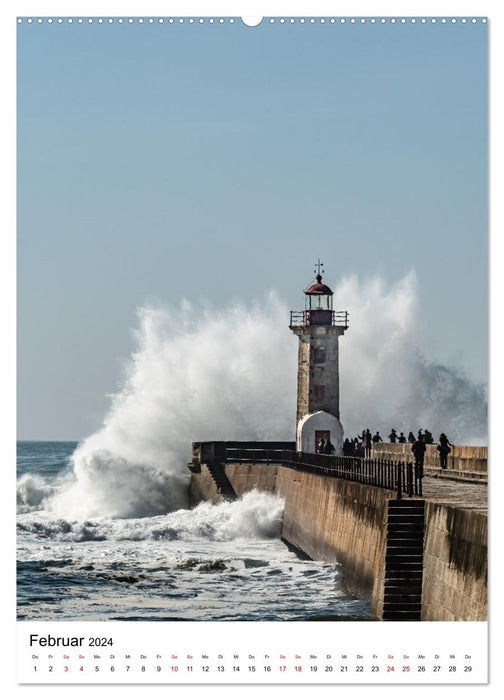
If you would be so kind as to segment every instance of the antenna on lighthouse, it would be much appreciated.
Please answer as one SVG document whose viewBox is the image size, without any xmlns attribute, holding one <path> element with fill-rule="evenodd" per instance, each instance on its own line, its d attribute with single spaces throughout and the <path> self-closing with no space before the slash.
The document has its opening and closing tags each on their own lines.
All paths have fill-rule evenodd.
<svg viewBox="0 0 504 700">
<path fill-rule="evenodd" d="M 314 271 L 317 275 L 317 280 L 319 276 L 321 279 L 321 273 L 325 275 L 325 270 L 323 269 L 324 263 L 320 261 L 320 259 L 319 258 L 316 264 L 315 262 L 315 267 Z"/>
</svg>

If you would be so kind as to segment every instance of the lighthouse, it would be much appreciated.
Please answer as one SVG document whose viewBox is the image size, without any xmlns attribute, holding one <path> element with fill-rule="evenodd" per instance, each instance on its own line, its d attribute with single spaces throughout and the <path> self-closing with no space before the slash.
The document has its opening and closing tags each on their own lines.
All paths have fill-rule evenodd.
<svg viewBox="0 0 504 700">
<path fill-rule="evenodd" d="M 333 291 L 322 281 L 323 265 L 319 260 L 316 267 L 316 282 L 304 290 L 305 300 L 305 311 L 291 311 L 290 328 L 299 340 L 298 359 L 296 437 L 297 451 L 315 452 L 322 438 L 331 442 L 337 455 L 342 453 L 343 429 L 340 420 L 339 393 L 339 339 L 348 327 L 348 311 L 333 311 Z"/>
</svg>

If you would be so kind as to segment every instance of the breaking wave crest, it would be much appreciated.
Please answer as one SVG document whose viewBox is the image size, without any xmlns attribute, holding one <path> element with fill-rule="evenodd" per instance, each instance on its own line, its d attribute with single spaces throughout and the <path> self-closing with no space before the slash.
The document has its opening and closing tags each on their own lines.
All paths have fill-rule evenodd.
<svg viewBox="0 0 504 700">
<path fill-rule="evenodd" d="M 295 424 L 297 340 L 288 330 L 289 308 L 272 293 L 263 301 L 249 308 L 238 305 L 219 310 L 195 307 L 185 300 L 178 309 L 145 307 L 139 310 L 139 326 L 136 332 L 137 349 L 125 370 L 124 386 L 113 398 L 102 428 L 82 442 L 71 457 L 73 473 L 58 489 L 29 477 L 19 482 L 21 504 L 28 508 L 44 508 L 67 523 L 70 518 L 138 518 L 163 514 L 187 506 L 188 464 L 193 440 L 294 440 Z M 349 310 L 351 326 L 340 341 L 341 417 L 346 436 L 356 435 L 366 426 L 386 434 L 391 427 L 406 431 L 428 427 L 436 436 L 443 430 L 454 444 L 483 444 L 486 439 L 486 396 L 484 388 L 471 382 L 461 371 L 429 361 L 420 352 L 416 281 L 413 272 L 388 288 L 378 277 L 363 283 L 355 277 L 345 278 L 335 290 L 335 308 Z"/>
<path fill-rule="evenodd" d="M 283 500 L 272 495 L 254 490 L 244 495 L 242 499 L 232 502 L 224 502 L 217 505 L 203 503 L 191 510 L 178 510 L 166 515 L 125 520 L 103 518 L 84 520 L 56 518 L 46 512 L 25 514 L 19 517 L 18 529 L 26 533 L 30 533 L 39 537 L 71 542 L 98 541 L 112 540 L 117 541 L 169 540 L 200 541 L 228 541 L 238 539 L 260 539 L 279 538 L 283 512 Z"/>
</svg>

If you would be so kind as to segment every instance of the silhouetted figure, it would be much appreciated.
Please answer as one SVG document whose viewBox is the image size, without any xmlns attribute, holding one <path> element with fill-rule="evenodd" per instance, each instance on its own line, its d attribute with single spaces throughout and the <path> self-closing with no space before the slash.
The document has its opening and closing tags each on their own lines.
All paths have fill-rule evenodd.
<svg viewBox="0 0 504 700">
<path fill-rule="evenodd" d="M 363 452 L 366 457 L 370 457 L 371 451 L 372 441 L 372 437 L 369 428 L 366 428 L 363 432 L 361 437 L 362 441 L 362 448 Z"/>
<path fill-rule="evenodd" d="M 381 441 L 383 441 L 380 435 L 378 430 L 372 438 L 373 443 L 383 442 Z"/>
<path fill-rule="evenodd" d="M 439 451 L 441 467 L 443 469 L 447 469 L 447 457 L 451 450 L 451 444 L 445 434 L 441 433 L 439 437 L 439 443 L 436 449 Z"/>
<path fill-rule="evenodd" d="M 391 443 L 395 443 L 398 437 L 395 429 L 394 427 L 392 430 L 391 428 L 391 432 L 388 437 Z"/>
<path fill-rule="evenodd" d="M 433 442 L 434 442 L 432 433 L 426 429 L 424 429 L 424 440 L 425 444 L 433 444 Z"/>
<path fill-rule="evenodd" d="M 321 438 L 317 446 L 317 453 L 322 454 L 324 453 L 325 447 L 325 442 L 324 438 Z"/>
<path fill-rule="evenodd" d="M 354 452 L 354 445 L 347 437 L 344 441 L 342 451 L 343 449 L 343 455 L 346 456 L 352 456 Z"/>
<path fill-rule="evenodd" d="M 418 433 L 417 440 L 421 440 L 424 441 L 424 437 L 422 429 L 419 429 Z"/>
<path fill-rule="evenodd" d="M 330 455 L 336 454 L 335 453 L 335 449 L 329 438 L 327 438 L 327 439 L 324 446 L 324 453 Z"/>
<path fill-rule="evenodd" d="M 408 437 L 408 442 L 413 444 L 415 441 L 416 440 L 414 435 L 412 431 L 410 431 Z"/>
<path fill-rule="evenodd" d="M 421 479 L 423 476 L 423 470 L 424 458 L 426 447 L 423 439 L 417 439 L 413 444 L 411 448 L 415 458 L 415 465 L 418 470 L 418 475 Z"/>
<path fill-rule="evenodd" d="M 354 450 L 354 456 L 359 457 L 363 456 L 364 449 L 360 442 L 357 436 L 354 440 L 353 444 Z"/>
<path fill-rule="evenodd" d="M 398 438 L 398 442 L 402 444 L 407 442 L 406 437 L 405 437 L 403 432 L 401 432 Z"/>
</svg>

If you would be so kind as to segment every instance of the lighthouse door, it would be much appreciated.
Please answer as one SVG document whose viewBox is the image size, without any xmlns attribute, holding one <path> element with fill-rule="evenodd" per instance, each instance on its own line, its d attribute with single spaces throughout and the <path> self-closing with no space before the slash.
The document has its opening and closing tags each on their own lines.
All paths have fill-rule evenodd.
<svg viewBox="0 0 504 700">
<path fill-rule="evenodd" d="M 319 446 L 322 438 L 326 443 L 330 438 L 330 431 L 322 430 L 316 430 L 315 433 L 315 452 L 320 452 Z"/>
</svg>

